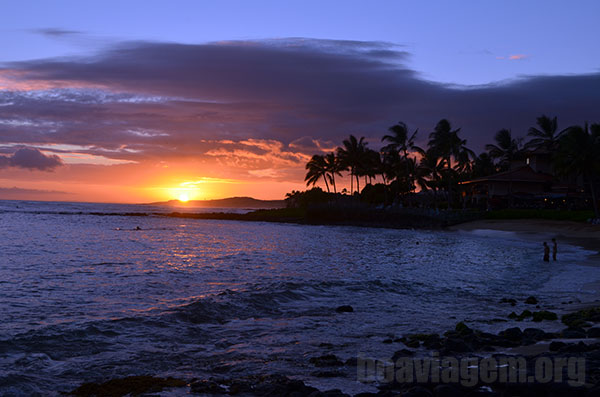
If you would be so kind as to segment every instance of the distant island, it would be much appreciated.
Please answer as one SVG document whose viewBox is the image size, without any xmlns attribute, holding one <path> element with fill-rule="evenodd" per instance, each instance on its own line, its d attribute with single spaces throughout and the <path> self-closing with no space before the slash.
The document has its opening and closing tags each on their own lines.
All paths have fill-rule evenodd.
<svg viewBox="0 0 600 397">
<path fill-rule="evenodd" d="M 284 200 L 261 200 L 248 197 L 231 197 L 229 198 L 210 200 L 192 200 L 185 202 L 178 200 L 171 200 L 163 202 L 158 202 L 150 203 L 150 205 L 182 206 L 190 207 L 211 208 L 233 208 L 256 209 L 264 209 L 285 208 L 286 204 Z"/>
</svg>

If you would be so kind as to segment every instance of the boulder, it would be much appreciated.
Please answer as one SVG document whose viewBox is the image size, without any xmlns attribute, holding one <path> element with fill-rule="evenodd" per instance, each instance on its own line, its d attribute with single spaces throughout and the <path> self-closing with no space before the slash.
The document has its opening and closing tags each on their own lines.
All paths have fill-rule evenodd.
<svg viewBox="0 0 600 397">
<path fill-rule="evenodd" d="M 524 302 L 527 304 L 537 305 L 538 304 L 538 300 L 533 296 L 529 296 Z"/>
<path fill-rule="evenodd" d="M 310 358 L 308 361 L 316 367 L 326 367 L 341 366 L 345 364 L 336 356 L 331 354 L 324 355 Z"/>
</svg>

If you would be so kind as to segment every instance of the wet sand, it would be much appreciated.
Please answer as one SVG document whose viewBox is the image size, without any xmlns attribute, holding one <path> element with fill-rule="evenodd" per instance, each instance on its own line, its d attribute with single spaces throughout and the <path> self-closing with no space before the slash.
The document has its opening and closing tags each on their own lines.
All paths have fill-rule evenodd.
<svg viewBox="0 0 600 397">
<path fill-rule="evenodd" d="M 567 221 L 559 221 L 532 219 L 524 219 L 520 220 L 479 220 L 463 223 L 449 227 L 450 230 L 470 231 L 477 230 L 490 230 L 509 231 L 526 234 L 528 238 L 538 235 L 542 238 L 550 238 L 555 237 L 559 244 L 559 250 L 561 241 L 582 247 L 586 249 L 596 251 L 596 253 L 593 257 L 600 265 L 600 225 L 594 225 L 583 223 Z"/>
</svg>

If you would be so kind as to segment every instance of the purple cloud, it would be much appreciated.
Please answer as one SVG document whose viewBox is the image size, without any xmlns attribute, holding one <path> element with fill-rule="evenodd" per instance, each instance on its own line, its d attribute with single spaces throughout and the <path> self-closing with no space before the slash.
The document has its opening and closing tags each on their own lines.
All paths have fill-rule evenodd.
<svg viewBox="0 0 600 397">
<path fill-rule="evenodd" d="M 63 164 L 61 159 L 56 155 L 45 155 L 37 149 L 24 147 L 17 150 L 14 154 L 7 156 L 0 156 L 0 168 L 13 167 L 23 168 L 33 170 L 50 171 Z"/>
<path fill-rule="evenodd" d="M 14 89 L 0 90 L 0 143 L 32 146 L 52 143 L 85 146 L 84 152 L 118 159 L 138 161 L 176 158 L 213 159 L 219 154 L 231 153 L 231 146 L 252 139 L 276 141 L 282 144 L 271 146 L 277 155 L 298 158 L 294 153 L 308 154 L 318 148 L 317 142 L 338 143 L 349 134 L 364 135 L 376 143 L 390 126 L 400 120 L 421 131 L 419 138 L 421 144 L 440 118 L 448 118 L 454 126 L 460 127 L 470 146 L 480 151 L 499 128 L 509 128 L 522 137 L 540 114 L 557 115 L 561 127 L 586 121 L 600 121 L 600 73 L 575 76 L 528 76 L 512 81 L 473 87 L 450 86 L 425 80 L 406 65 L 410 55 L 398 47 L 383 43 L 298 39 L 250 42 L 227 42 L 195 45 L 170 43 L 124 43 L 92 57 L 40 60 L 7 64 L 0 72 L 0 79 L 14 85 Z"/>
</svg>

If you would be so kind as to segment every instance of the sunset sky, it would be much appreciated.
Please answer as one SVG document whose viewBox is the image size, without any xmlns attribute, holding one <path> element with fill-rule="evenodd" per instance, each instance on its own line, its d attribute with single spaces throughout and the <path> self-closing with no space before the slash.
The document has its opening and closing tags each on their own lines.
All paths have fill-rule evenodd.
<svg viewBox="0 0 600 397">
<path fill-rule="evenodd" d="M 165 2 L 147 1 L 3 1 L 0 45 L 0 199 L 51 200 L 136 203 L 172 199 L 185 192 L 194 200 L 243 195 L 275 200 L 293 189 L 303 189 L 304 165 L 312 154 L 333 150 L 349 134 L 367 137 L 370 147 L 378 148 L 387 127 L 401 120 L 420 131 L 419 140 L 423 143 L 439 119 L 448 118 L 478 153 L 498 129 L 508 128 L 521 137 L 542 113 L 558 117 L 560 126 L 600 121 L 599 1 L 463 1 L 459 2 L 357 1 L 183 1 Z"/>
</svg>

